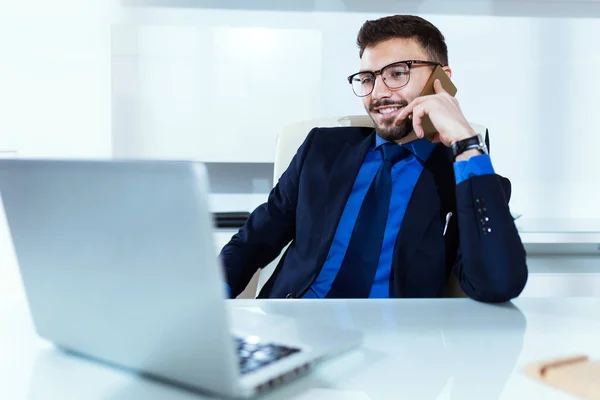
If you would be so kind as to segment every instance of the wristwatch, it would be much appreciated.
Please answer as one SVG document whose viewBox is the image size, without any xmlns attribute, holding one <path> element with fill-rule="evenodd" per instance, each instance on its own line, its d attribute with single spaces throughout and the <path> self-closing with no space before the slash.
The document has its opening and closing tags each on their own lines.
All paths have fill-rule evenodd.
<svg viewBox="0 0 600 400">
<path fill-rule="evenodd" d="M 488 150 L 482 135 L 478 134 L 475 136 L 455 142 L 452 146 L 453 155 L 455 160 L 457 156 L 469 150 L 473 150 L 474 149 L 478 150 L 483 154 L 488 154 Z"/>
</svg>

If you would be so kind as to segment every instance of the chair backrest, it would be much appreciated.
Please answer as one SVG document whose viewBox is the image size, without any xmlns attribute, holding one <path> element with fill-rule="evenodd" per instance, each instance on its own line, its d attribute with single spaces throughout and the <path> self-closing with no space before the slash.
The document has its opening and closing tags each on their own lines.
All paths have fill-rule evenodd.
<svg viewBox="0 0 600 400">
<path fill-rule="evenodd" d="M 276 184 L 283 173 L 288 167 L 292 159 L 310 131 L 315 127 L 357 126 L 360 127 L 374 127 L 372 119 L 366 115 L 351 115 L 335 118 L 326 118 L 299 122 L 285 127 L 277 139 L 274 169 L 274 184 Z M 257 287 L 257 294 L 273 272 L 278 262 L 280 257 L 279 257 L 261 271 Z M 452 276 L 447 286 L 447 297 L 465 297 L 456 280 Z M 487 130 L 485 126 L 478 124 L 471 123 L 471 125 L 476 132 L 486 136 Z M 285 252 L 284 248 L 281 254 Z"/>
<path fill-rule="evenodd" d="M 353 115 L 336 118 L 326 118 L 299 122 L 285 127 L 277 139 L 274 169 L 274 183 L 276 184 L 279 178 L 288 167 L 292 159 L 310 131 L 316 127 L 358 126 L 361 127 L 373 127 L 373 121 L 366 115 Z"/>
</svg>

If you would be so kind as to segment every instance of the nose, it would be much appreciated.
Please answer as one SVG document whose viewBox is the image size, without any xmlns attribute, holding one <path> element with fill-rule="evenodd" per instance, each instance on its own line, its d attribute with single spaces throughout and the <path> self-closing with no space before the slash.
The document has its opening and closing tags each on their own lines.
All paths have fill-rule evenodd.
<svg viewBox="0 0 600 400">
<path fill-rule="evenodd" d="M 383 81 L 383 77 L 380 75 L 376 77 L 374 84 L 373 90 L 371 94 L 373 100 L 378 100 L 391 97 L 392 93 L 392 92 Z"/>
</svg>

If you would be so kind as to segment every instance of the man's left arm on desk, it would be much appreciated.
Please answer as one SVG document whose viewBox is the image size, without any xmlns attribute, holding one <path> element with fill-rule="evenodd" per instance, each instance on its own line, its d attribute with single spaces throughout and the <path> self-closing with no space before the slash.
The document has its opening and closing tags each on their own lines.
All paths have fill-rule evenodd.
<svg viewBox="0 0 600 400">
<path fill-rule="evenodd" d="M 485 302 L 505 302 L 517 297 L 522 291 L 527 281 L 528 272 L 526 262 L 526 254 L 509 208 L 509 203 L 511 192 L 511 184 L 509 180 L 496 174 L 488 154 L 471 154 L 477 150 L 473 150 L 456 159 L 454 166 L 457 187 L 457 209 L 459 244 L 458 255 L 454 269 L 454 273 L 458 279 L 462 290 L 473 299 Z"/>
</svg>

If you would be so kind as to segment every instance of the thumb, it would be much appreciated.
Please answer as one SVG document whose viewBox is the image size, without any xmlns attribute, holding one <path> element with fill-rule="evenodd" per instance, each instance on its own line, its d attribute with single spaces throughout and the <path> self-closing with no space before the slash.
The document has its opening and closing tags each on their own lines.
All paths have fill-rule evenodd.
<svg viewBox="0 0 600 400">
<path fill-rule="evenodd" d="M 443 87 L 441 82 L 438 78 L 434 81 L 434 85 L 433 85 L 435 93 L 437 94 L 446 92 Z"/>
</svg>

